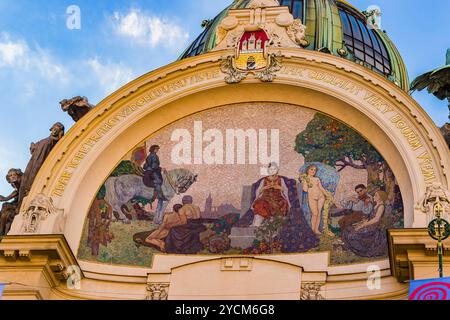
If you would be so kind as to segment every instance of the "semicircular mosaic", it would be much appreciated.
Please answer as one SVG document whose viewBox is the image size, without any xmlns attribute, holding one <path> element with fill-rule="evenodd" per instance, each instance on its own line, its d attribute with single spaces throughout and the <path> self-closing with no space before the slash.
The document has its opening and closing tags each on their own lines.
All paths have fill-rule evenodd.
<svg viewBox="0 0 450 320">
<path fill-rule="evenodd" d="M 85 261 L 132 266 L 150 266 L 152 257 L 157 254 L 225 255 L 229 254 L 264 255 L 329 252 L 331 265 L 354 264 L 387 258 L 386 228 L 403 228 L 403 204 L 399 186 L 391 169 L 379 152 L 358 133 L 338 120 L 306 108 L 276 103 L 247 103 L 216 108 L 184 118 L 159 131 L 127 154 L 102 185 L 88 212 L 77 257 Z"/>
</svg>

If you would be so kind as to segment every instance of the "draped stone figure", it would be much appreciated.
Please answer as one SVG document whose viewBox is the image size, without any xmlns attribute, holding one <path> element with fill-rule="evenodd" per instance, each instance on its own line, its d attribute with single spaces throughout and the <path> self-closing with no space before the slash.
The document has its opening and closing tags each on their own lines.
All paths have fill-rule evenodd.
<svg viewBox="0 0 450 320">
<path fill-rule="evenodd" d="M 36 143 L 32 143 L 30 147 L 31 158 L 27 166 L 23 176 L 19 191 L 18 206 L 19 210 L 23 200 L 28 194 L 31 188 L 35 178 L 39 170 L 50 153 L 59 140 L 63 137 L 64 133 L 64 126 L 58 122 L 53 125 L 50 129 L 51 133 L 49 137 L 42 140 Z"/>
<path fill-rule="evenodd" d="M 0 236 L 5 235 L 9 232 L 10 227 L 15 216 L 17 211 L 18 203 L 19 191 L 23 174 L 20 169 L 10 169 L 7 174 L 6 179 L 9 184 L 13 187 L 14 190 L 8 197 L 0 196 L 0 202 L 4 202 L 4 203 L 0 212 Z"/>
<path fill-rule="evenodd" d="M 61 107 L 63 111 L 68 113 L 71 118 L 76 122 L 78 121 L 84 116 L 93 108 L 95 107 L 94 105 L 90 104 L 87 98 L 85 97 L 77 96 L 71 99 L 65 99 L 60 102 Z"/>
</svg>

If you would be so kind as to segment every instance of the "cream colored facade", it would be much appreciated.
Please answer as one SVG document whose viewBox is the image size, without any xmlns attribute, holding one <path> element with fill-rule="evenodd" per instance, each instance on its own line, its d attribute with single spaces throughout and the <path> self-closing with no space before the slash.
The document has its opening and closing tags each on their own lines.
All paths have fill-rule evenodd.
<svg viewBox="0 0 450 320">
<path fill-rule="evenodd" d="M 8 235 L 0 243 L 0 280 L 27 285 L 10 284 L 5 288 L 4 299 L 231 299 L 299 299 L 303 298 L 344 299 L 405 299 L 409 286 L 403 280 L 437 276 L 437 258 L 433 243 L 421 231 L 390 232 L 391 259 L 358 265 L 331 266 L 327 252 L 301 254 L 262 256 L 204 256 L 156 255 L 151 266 L 144 268 L 106 265 L 76 260 L 74 255 L 78 250 L 84 222 L 91 203 L 101 185 L 125 154 L 154 133 L 177 120 L 202 111 L 226 105 L 250 102 L 278 102 L 319 111 L 343 122 L 362 134 L 386 159 L 398 180 L 405 206 L 405 229 L 425 228 L 430 218 L 418 208 L 429 185 L 439 183 L 447 190 L 450 185 L 450 156 L 447 146 L 438 129 L 420 105 L 393 83 L 364 67 L 328 54 L 300 49 L 302 48 L 275 48 L 281 59 L 281 68 L 272 82 L 263 82 L 251 74 L 237 84 L 227 84 L 221 65 L 224 58 L 233 54 L 235 49 L 226 49 L 175 62 L 145 75 L 128 84 L 104 100 L 72 128 L 54 149 L 41 170 Z M 52 199 L 55 208 L 32 235 L 23 230 L 31 201 L 40 194 Z M 74 264 L 82 269 L 81 288 L 68 289 L 66 281 Z M 381 278 L 379 289 L 371 290 L 367 285 L 372 265 L 378 266 Z M 446 269 L 450 273 L 450 258 L 445 256 Z M 320 291 L 319 296 L 312 294 L 311 287 Z"/>
</svg>

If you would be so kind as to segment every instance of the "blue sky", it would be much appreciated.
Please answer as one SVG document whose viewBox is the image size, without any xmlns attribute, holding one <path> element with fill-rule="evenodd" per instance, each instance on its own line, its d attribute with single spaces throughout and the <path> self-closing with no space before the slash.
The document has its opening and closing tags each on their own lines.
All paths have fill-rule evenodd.
<svg viewBox="0 0 450 320">
<path fill-rule="evenodd" d="M 94 105 L 129 81 L 147 72 L 176 60 L 183 50 L 201 31 L 200 23 L 203 19 L 212 18 L 231 2 L 231 0 L 172 0 L 168 1 L 146 0 L 125 1 L 115 0 L 38 0 L 0 0 L 0 194 L 6 195 L 12 190 L 3 178 L 10 167 L 25 168 L 29 158 L 29 144 L 47 136 L 50 125 L 59 120 L 69 128 L 74 122 L 61 111 L 58 102 L 63 99 L 78 95 L 87 96 Z M 382 26 L 397 46 L 405 61 L 411 78 L 445 64 L 445 52 L 450 46 L 450 18 L 450 0 L 421 1 L 417 0 L 349 0 L 355 6 L 363 10 L 374 3 L 383 10 Z M 413 96 L 427 111 L 438 125 L 444 124 L 447 118 L 446 102 L 440 101 L 425 93 L 418 93 Z M 76 4 L 81 10 L 81 30 L 69 30 L 66 26 L 66 8 Z"/>
</svg>

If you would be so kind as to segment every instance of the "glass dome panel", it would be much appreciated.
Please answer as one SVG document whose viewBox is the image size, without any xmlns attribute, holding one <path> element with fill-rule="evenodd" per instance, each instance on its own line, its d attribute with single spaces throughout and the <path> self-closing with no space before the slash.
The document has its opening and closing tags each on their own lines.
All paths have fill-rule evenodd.
<svg viewBox="0 0 450 320">
<path fill-rule="evenodd" d="M 282 0 L 280 1 L 279 1 L 281 6 L 288 6 L 292 14 L 295 18 L 298 18 L 304 21 L 304 0 Z"/>
<path fill-rule="evenodd" d="M 341 17 L 343 28 L 345 45 L 349 50 L 357 61 L 362 62 L 369 66 L 373 69 L 378 71 L 387 76 L 391 74 L 392 69 L 390 59 L 386 49 L 378 34 L 372 29 L 368 27 L 367 23 L 360 17 L 343 6 L 339 6 L 339 10 Z"/>
</svg>

